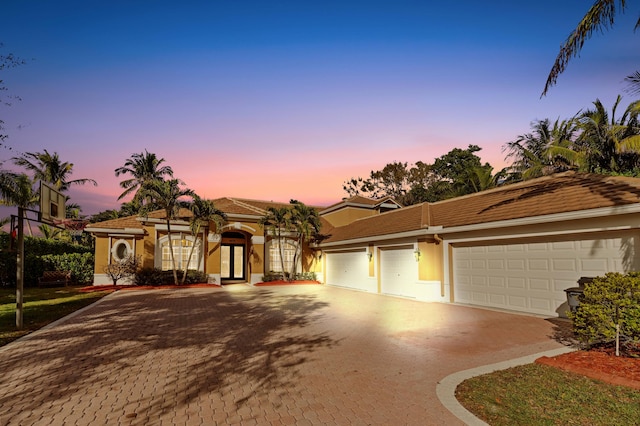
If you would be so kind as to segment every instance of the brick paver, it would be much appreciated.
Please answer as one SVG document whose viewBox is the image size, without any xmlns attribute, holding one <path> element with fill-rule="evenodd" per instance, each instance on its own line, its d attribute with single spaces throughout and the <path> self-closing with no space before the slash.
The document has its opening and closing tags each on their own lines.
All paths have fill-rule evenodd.
<svg viewBox="0 0 640 426">
<path fill-rule="evenodd" d="M 452 305 L 418 302 L 321 286 L 274 287 L 256 288 L 237 286 L 221 289 L 188 289 L 117 293 L 72 318 L 0 349 L 0 425 L 62 424 L 157 425 L 270 424 L 277 425 L 462 424 L 437 401 L 436 383 L 453 372 L 561 347 L 553 338 L 556 326 L 545 319 Z"/>
</svg>

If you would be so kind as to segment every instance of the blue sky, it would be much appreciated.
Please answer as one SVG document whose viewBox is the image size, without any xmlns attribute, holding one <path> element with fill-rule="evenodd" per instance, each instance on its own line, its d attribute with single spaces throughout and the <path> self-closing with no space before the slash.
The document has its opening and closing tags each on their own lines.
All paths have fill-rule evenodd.
<svg viewBox="0 0 640 426">
<path fill-rule="evenodd" d="M 311 204 L 328 205 L 343 198 L 342 182 L 354 176 L 365 176 L 392 161 L 429 162 L 452 148 L 476 144 L 483 148 L 480 155 L 498 169 L 504 166 L 503 144 L 527 131 L 533 119 L 569 117 L 599 98 L 609 107 L 624 88 L 623 77 L 637 69 L 637 43 L 633 27 L 639 11 L 631 10 L 619 17 L 613 30 L 592 38 L 545 98 L 539 96 L 559 47 L 591 3 L 579 0 L 522 2 L 342 1 L 58 1 L 6 0 L 3 5 L 0 55 L 12 52 L 27 60 L 24 66 L 2 72 L 0 78 L 22 101 L 0 109 L 8 134 L 7 149 L 0 149 L 0 160 L 6 161 L 17 152 L 52 151 L 74 164 L 74 177 L 95 178 L 100 186 L 75 188 L 70 195 L 82 205 L 86 214 L 117 207 L 120 190 L 114 171 L 132 154 L 146 149 L 165 158 L 177 176 L 204 197 L 231 196 L 286 201 L 292 197 Z M 634 100 L 626 95 L 624 105 Z"/>
</svg>

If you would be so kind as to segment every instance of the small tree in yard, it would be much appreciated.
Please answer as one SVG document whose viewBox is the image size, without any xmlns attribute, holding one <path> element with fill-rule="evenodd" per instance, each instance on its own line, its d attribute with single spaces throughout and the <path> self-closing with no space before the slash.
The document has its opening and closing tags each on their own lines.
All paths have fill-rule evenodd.
<svg viewBox="0 0 640 426">
<path fill-rule="evenodd" d="M 574 329 L 580 340 L 589 346 L 596 344 L 615 342 L 616 356 L 619 356 L 621 342 L 633 345 L 640 345 L 640 272 L 635 272 L 624 275 L 620 273 L 608 273 L 603 277 L 598 277 L 585 287 L 584 293 L 580 299 L 580 304 L 575 313 L 571 313 L 570 317 L 574 323 Z"/>
<path fill-rule="evenodd" d="M 110 264 L 105 266 L 104 269 L 105 274 L 113 281 L 113 285 L 117 285 L 118 280 L 129 278 L 135 275 L 138 269 L 141 262 L 141 257 L 139 256 L 130 255 L 125 258 L 119 261 Z"/>
</svg>

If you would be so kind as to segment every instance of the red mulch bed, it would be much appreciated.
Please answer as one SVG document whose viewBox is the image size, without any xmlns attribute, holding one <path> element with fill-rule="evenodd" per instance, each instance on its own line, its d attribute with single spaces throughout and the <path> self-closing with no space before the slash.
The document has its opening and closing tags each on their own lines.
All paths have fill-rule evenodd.
<svg viewBox="0 0 640 426">
<path fill-rule="evenodd" d="M 124 285 L 96 285 L 84 287 L 79 290 L 83 292 L 104 291 L 136 290 L 147 290 L 164 289 L 187 288 L 219 288 L 222 286 L 215 284 L 210 284 L 203 283 L 199 284 L 172 285 L 152 286 L 146 286 Z"/>
<path fill-rule="evenodd" d="M 552 358 L 546 357 L 542 357 L 536 360 L 536 362 L 579 374 L 616 385 L 626 386 L 640 390 L 640 349 L 631 351 L 630 356 L 620 356 L 616 357 L 613 348 L 600 348 L 587 351 L 577 351 L 564 354 Z"/>
<path fill-rule="evenodd" d="M 261 282 L 257 283 L 253 286 L 270 286 L 293 285 L 308 285 L 310 284 L 314 285 L 318 285 L 322 284 L 318 281 L 306 281 L 302 280 L 298 281 L 287 281 L 275 280 L 277 281 Z"/>
<path fill-rule="evenodd" d="M 153 286 L 118 285 L 99 285 L 83 287 L 80 291 L 84 292 L 101 291 L 141 290 L 169 289 L 182 288 L 220 288 L 221 286 L 217 284 L 209 284 L 204 283 L 200 284 L 171 285 Z M 304 281 L 274 281 L 257 283 L 253 286 L 271 286 L 294 285 L 321 285 L 320 281 Z"/>
</svg>

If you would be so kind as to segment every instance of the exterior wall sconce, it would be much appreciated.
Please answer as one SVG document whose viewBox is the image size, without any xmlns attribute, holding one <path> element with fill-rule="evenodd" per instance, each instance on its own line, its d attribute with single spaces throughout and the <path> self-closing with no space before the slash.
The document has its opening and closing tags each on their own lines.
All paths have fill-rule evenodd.
<svg viewBox="0 0 640 426">
<path fill-rule="evenodd" d="M 321 250 L 317 250 L 316 253 L 316 257 L 317 261 L 323 260 L 322 259 L 322 252 Z"/>
<path fill-rule="evenodd" d="M 417 247 L 414 251 L 414 254 L 416 262 L 419 262 L 421 254 L 420 250 Z"/>
<path fill-rule="evenodd" d="M 366 254 L 369 262 L 371 262 L 373 255 L 373 253 L 371 251 L 367 250 Z"/>
</svg>

